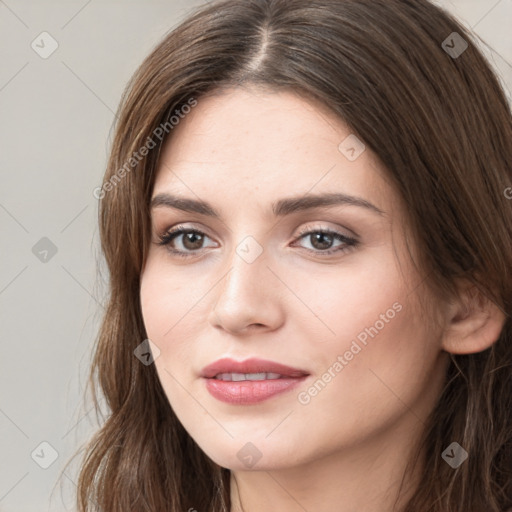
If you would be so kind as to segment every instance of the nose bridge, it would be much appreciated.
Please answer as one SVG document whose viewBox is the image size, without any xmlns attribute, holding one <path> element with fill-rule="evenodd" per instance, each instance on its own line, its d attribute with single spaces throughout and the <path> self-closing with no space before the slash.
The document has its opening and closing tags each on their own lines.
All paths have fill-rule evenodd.
<svg viewBox="0 0 512 512">
<path fill-rule="evenodd" d="M 219 324 L 228 331 L 240 330 L 251 324 L 260 324 L 268 327 L 273 326 L 278 322 L 280 308 L 275 304 L 278 294 L 274 291 L 277 281 L 274 275 L 267 267 L 269 263 L 269 254 L 253 236 L 245 236 L 232 250 L 227 263 L 227 271 L 222 282 L 217 289 L 217 294 L 211 317 L 212 322 Z"/>
<path fill-rule="evenodd" d="M 240 300 L 247 300 L 246 294 L 256 299 L 256 296 L 259 292 L 264 291 L 264 284 L 272 274 L 267 268 L 268 260 L 268 250 L 264 250 L 263 246 L 252 236 L 248 235 L 243 238 L 233 249 L 229 259 L 229 270 L 225 277 L 225 281 L 221 287 L 221 293 L 227 297 Z"/>
</svg>

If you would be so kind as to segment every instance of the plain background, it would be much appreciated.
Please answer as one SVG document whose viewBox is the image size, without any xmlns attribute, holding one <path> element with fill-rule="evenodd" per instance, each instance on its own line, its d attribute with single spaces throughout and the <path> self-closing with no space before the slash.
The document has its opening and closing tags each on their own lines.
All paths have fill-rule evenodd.
<svg viewBox="0 0 512 512">
<path fill-rule="evenodd" d="M 100 185 L 111 140 L 111 127 L 121 94 L 131 74 L 155 44 L 192 9 L 204 2 L 195 0 L 139 1 L 85 0 L 47 1 L 0 0 L 0 228 L 2 243 L 0 273 L 0 324 L 1 328 L 0 399 L 0 512 L 33 512 L 74 510 L 75 474 L 72 467 L 62 476 L 62 486 L 55 483 L 70 455 L 96 429 L 95 414 L 82 401 L 92 346 L 102 313 L 101 303 L 104 291 L 97 277 L 98 244 L 97 203 L 92 190 Z M 436 2 L 455 13 L 464 24 L 473 29 L 490 46 L 485 51 L 512 98 L 512 0 L 445 0 Z M 41 32 L 48 32 L 59 46 L 47 59 L 39 55 L 51 49 L 51 40 Z M 58 455 L 48 469 L 41 468 Z M 38 53 L 30 46 L 39 44 Z"/>
</svg>

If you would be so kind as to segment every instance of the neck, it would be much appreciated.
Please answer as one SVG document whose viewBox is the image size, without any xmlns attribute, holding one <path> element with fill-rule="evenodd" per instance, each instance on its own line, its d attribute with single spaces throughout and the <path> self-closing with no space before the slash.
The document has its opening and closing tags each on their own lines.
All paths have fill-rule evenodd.
<svg viewBox="0 0 512 512">
<path fill-rule="evenodd" d="M 306 511 L 325 512 L 351 512 L 355 510 L 367 512 L 396 512 L 401 511 L 419 483 L 422 463 L 406 473 L 406 465 L 418 444 L 423 426 L 412 414 L 403 424 L 366 440 L 364 445 L 350 447 L 292 468 L 280 468 L 256 471 L 231 471 L 231 512 L 258 512 L 262 510 L 270 512 L 302 512 Z M 423 455 L 419 459 L 423 464 Z M 411 428 L 415 435 L 411 436 Z"/>
</svg>

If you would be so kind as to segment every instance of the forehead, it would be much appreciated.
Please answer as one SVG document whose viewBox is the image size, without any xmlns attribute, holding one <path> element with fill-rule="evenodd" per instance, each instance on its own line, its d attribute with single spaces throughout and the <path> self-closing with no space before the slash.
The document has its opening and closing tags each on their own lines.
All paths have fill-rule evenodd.
<svg viewBox="0 0 512 512">
<path fill-rule="evenodd" d="M 368 197 L 383 205 L 392 191 L 386 185 L 382 170 L 375 155 L 367 148 L 354 160 L 347 158 L 346 146 L 356 141 L 349 127 L 321 104 L 290 92 L 273 92 L 254 89 L 236 88 L 199 98 L 196 106 L 175 125 L 164 146 L 157 171 L 153 195 L 163 192 L 190 194 L 202 197 L 218 195 L 220 200 L 227 197 L 270 202 L 283 195 L 314 193 L 339 192 Z"/>
</svg>

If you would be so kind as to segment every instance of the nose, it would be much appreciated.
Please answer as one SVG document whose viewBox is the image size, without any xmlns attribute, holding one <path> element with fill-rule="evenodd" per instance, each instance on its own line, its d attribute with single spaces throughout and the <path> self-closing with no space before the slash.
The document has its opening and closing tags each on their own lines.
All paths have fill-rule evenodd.
<svg viewBox="0 0 512 512">
<path fill-rule="evenodd" d="M 229 263 L 229 269 L 221 281 L 212 292 L 216 293 L 214 303 L 209 316 L 209 321 L 215 328 L 224 330 L 232 334 L 243 334 L 256 331 L 261 332 L 275 330 L 283 323 L 283 305 L 280 300 L 283 295 L 283 285 L 277 277 L 274 269 L 270 270 L 268 254 L 264 250 L 254 261 L 241 256 L 235 249 Z"/>
</svg>

